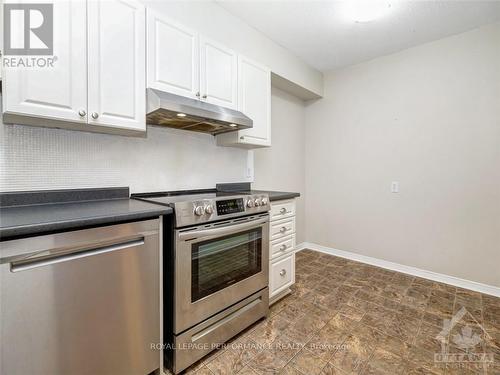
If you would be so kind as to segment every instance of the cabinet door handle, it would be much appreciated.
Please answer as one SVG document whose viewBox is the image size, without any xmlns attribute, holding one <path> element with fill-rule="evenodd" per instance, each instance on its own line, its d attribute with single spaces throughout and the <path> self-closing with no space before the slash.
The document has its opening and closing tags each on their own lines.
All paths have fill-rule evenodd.
<svg viewBox="0 0 500 375">
<path fill-rule="evenodd" d="M 286 214 L 287 212 L 286 207 L 285 209 L 284 207 L 280 209 L 280 213 L 282 214 Z"/>
<path fill-rule="evenodd" d="M 281 251 L 285 251 L 287 249 L 287 245 L 285 244 L 283 244 L 280 248 Z"/>
<path fill-rule="evenodd" d="M 85 117 L 86 115 L 86 111 L 82 109 L 78 111 L 78 113 L 80 117 Z"/>
<path fill-rule="evenodd" d="M 200 96 L 200 92 L 198 92 L 194 95 L 197 95 L 195 96 L 199 98 Z"/>
<path fill-rule="evenodd" d="M 204 99 L 208 98 L 207 97 L 207 95 L 205 94 L 201 97 Z"/>
<path fill-rule="evenodd" d="M 100 115 L 96 112 L 92 112 L 91 116 L 94 120 L 98 118 L 99 116 Z"/>
<path fill-rule="evenodd" d="M 287 228 L 285 227 L 281 227 L 280 229 L 280 233 L 285 233 L 287 230 Z"/>
<path fill-rule="evenodd" d="M 286 270 L 284 269 L 282 269 L 279 274 L 280 274 L 280 276 L 284 277 L 286 274 Z"/>
</svg>

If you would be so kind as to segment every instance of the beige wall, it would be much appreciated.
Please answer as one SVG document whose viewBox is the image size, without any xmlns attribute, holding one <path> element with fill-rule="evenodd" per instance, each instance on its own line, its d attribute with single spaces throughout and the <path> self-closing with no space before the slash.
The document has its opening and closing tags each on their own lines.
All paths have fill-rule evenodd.
<svg viewBox="0 0 500 375">
<path fill-rule="evenodd" d="M 303 101 L 285 92 L 273 87 L 272 92 L 272 147 L 254 150 L 254 180 L 253 187 L 259 189 L 301 192 L 301 197 L 297 199 L 297 244 L 305 240 L 304 199 L 305 182 L 304 177 L 304 118 L 305 110 Z"/>
<path fill-rule="evenodd" d="M 309 104 L 306 110 L 306 140 L 305 159 L 307 240 L 318 244 L 500 287 L 500 23 L 427 44 L 326 75 L 324 99 Z M 392 180 L 400 180 L 400 194 L 389 192 Z"/>
</svg>

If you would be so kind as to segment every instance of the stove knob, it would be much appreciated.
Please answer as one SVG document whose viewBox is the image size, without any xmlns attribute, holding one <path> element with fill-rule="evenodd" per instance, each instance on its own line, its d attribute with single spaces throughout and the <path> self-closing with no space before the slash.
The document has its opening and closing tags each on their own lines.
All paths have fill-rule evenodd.
<svg viewBox="0 0 500 375">
<path fill-rule="evenodd" d="M 264 205 L 264 206 L 268 204 L 268 199 L 264 197 L 263 199 L 262 197 L 262 205 Z"/>
<path fill-rule="evenodd" d="M 196 206 L 194 210 L 195 215 L 199 216 L 203 215 L 205 211 L 203 206 Z"/>
<path fill-rule="evenodd" d="M 214 210 L 213 211 L 213 206 L 211 205 L 207 205 L 205 208 L 205 213 L 210 215 L 212 214 Z"/>
<path fill-rule="evenodd" d="M 255 204 L 256 206 L 260 206 L 261 204 L 261 200 L 262 199 L 259 198 L 255 199 Z"/>
<path fill-rule="evenodd" d="M 247 201 L 247 207 L 252 208 L 255 206 L 255 201 L 251 198 L 250 197 Z"/>
</svg>

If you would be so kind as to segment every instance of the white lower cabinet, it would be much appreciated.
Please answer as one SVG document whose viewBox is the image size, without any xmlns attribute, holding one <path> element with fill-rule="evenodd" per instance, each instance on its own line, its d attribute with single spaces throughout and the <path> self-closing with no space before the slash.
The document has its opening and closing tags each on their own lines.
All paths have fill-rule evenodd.
<svg viewBox="0 0 500 375">
<path fill-rule="evenodd" d="M 295 248 L 295 235 L 290 235 L 283 239 L 279 239 L 274 241 L 271 241 L 270 252 L 270 259 L 273 259 L 281 256 L 288 253 Z"/>
<path fill-rule="evenodd" d="M 270 304 L 274 303 L 282 297 L 290 292 L 290 288 L 295 282 L 295 248 L 296 244 L 295 223 L 295 215 L 296 211 L 294 199 L 274 202 L 271 202 L 270 243 L 269 289 L 270 297 Z"/>
<path fill-rule="evenodd" d="M 271 221 L 270 228 L 270 241 L 274 240 L 279 239 L 286 235 L 295 234 L 295 217 L 291 217 L 286 219 Z"/>
<path fill-rule="evenodd" d="M 271 263 L 270 272 L 270 288 L 272 291 L 271 295 L 276 296 L 285 291 L 294 283 L 295 279 L 295 255 L 296 254 L 292 253 Z"/>
</svg>

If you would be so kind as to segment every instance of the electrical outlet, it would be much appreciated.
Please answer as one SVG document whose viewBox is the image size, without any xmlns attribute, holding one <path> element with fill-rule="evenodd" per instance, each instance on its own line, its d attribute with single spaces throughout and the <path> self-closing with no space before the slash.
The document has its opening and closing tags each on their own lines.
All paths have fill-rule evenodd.
<svg viewBox="0 0 500 375">
<path fill-rule="evenodd" d="M 391 186 L 391 192 L 394 193 L 399 193 L 399 181 L 392 181 Z"/>
<path fill-rule="evenodd" d="M 253 183 L 254 175 L 254 155 L 253 150 L 249 150 L 247 154 L 246 173 L 246 177 L 248 181 L 252 181 Z"/>
</svg>

